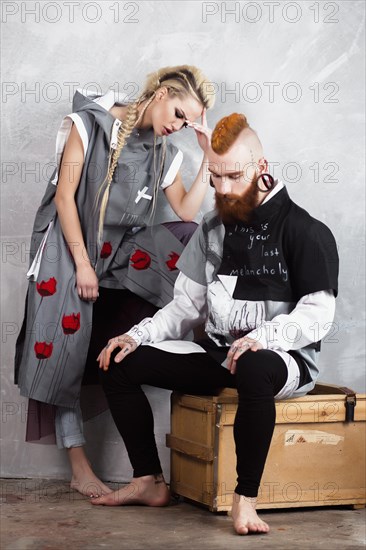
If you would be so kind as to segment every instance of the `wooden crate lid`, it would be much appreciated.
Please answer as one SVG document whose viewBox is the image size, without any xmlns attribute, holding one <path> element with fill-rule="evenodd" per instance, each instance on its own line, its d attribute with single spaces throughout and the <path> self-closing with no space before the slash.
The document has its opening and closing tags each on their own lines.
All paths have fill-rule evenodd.
<svg viewBox="0 0 366 550">
<path fill-rule="evenodd" d="M 343 387 L 319 382 L 310 393 L 302 397 L 296 397 L 289 399 L 276 401 L 276 406 L 277 416 L 276 423 L 280 423 L 292 421 L 297 422 L 341 422 L 346 420 L 346 394 Z M 224 404 L 231 404 L 236 405 L 238 402 L 238 394 L 236 389 L 232 388 L 223 388 L 215 395 L 201 396 L 197 396 L 173 392 L 172 399 L 181 406 L 207 412 L 213 412 L 217 405 Z M 366 421 L 366 394 L 354 394 L 351 389 L 351 393 L 355 396 L 354 417 L 354 421 Z M 301 414 L 295 414 L 295 409 L 301 411 Z M 289 410 L 293 410 L 291 414 Z"/>
</svg>

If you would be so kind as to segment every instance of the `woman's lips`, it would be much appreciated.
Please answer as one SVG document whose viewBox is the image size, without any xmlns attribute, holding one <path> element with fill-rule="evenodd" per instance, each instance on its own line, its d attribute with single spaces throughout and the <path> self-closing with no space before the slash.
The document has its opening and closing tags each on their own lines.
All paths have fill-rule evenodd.
<svg viewBox="0 0 366 550">
<path fill-rule="evenodd" d="M 167 129 L 169 128 L 163 127 L 163 135 L 170 135 L 172 132 L 173 134 L 172 130 Z"/>
</svg>

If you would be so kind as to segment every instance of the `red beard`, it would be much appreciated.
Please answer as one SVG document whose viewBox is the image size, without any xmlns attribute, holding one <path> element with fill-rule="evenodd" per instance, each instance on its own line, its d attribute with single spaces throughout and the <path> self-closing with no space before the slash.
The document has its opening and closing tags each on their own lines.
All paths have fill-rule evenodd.
<svg viewBox="0 0 366 550">
<path fill-rule="evenodd" d="M 253 211 L 258 205 L 259 194 L 257 184 L 257 178 L 255 175 L 249 186 L 243 195 L 229 194 L 224 195 L 217 192 L 215 194 L 215 202 L 218 213 L 223 222 L 227 224 L 234 224 L 238 222 L 249 222 Z"/>
</svg>

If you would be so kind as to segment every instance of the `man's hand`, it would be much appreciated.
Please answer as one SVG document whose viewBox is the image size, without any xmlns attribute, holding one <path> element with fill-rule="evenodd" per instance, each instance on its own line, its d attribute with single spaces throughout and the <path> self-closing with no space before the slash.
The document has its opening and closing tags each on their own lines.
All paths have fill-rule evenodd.
<svg viewBox="0 0 366 550">
<path fill-rule="evenodd" d="M 254 352 L 263 349 L 263 347 L 261 343 L 253 339 L 247 337 L 243 337 L 235 341 L 231 346 L 227 355 L 227 364 L 229 371 L 230 369 L 231 374 L 235 374 L 236 370 L 236 365 L 237 361 L 241 355 L 249 350 L 254 351 Z"/>
<path fill-rule="evenodd" d="M 114 338 L 110 339 L 99 355 L 97 359 L 99 363 L 99 367 L 105 371 L 107 371 L 109 367 L 111 353 L 117 348 L 121 348 L 121 351 L 116 355 L 114 360 L 118 363 L 122 361 L 126 356 L 136 350 L 138 345 L 136 341 L 127 334 L 123 334 Z"/>
</svg>

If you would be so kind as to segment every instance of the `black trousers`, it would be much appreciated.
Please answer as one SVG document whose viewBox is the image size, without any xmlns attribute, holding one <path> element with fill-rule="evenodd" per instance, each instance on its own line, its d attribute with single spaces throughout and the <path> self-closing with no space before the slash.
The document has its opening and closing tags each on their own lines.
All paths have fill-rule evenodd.
<svg viewBox="0 0 366 550">
<path fill-rule="evenodd" d="M 237 460 L 237 485 L 235 491 L 246 496 L 253 497 L 257 495 L 275 424 L 275 410 L 274 397 L 286 383 L 288 374 L 286 364 L 279 355 L 267 349 L 255 352 L 248 351 L 241 356 L 237 364 L 237 373 L 233 375 L 219 364 L 207 353 L 178 354 L 170 353 L 148 346 L 141 346 L 120 363 L 116 363 L 112 359 L 108 372 L 100 371 L 100 376 L 113 418 L 124 442 L 136 477 L 162 472 L 154 435 L 154 421 L 150 405 L 141 387 L 142 384 L 198 395 L 209 395 L 224 387 L 238 388 L 239 402 L 234 427 L 234 432 Z"/>
<path fill-rule="evenodd" d="M 151 317 L 157 312 L 159 308 L 133 293 L 128 290 L 122 289 L 112 289 L 99 286 L 99 297 L 93 306 L 93 314 L 92 329 L 85 369 L 83 379 L 83 385 L 98 384 L 98 366 L 96 359 L 103 347 L 107 344 L 108 340 L 123 333 L 128 331 L 131 327 L 147 317 Z M 184 245 L 188 243 L 197 226 L 196 222 L 167 222 L 162 224 Z"/>
</svg>

